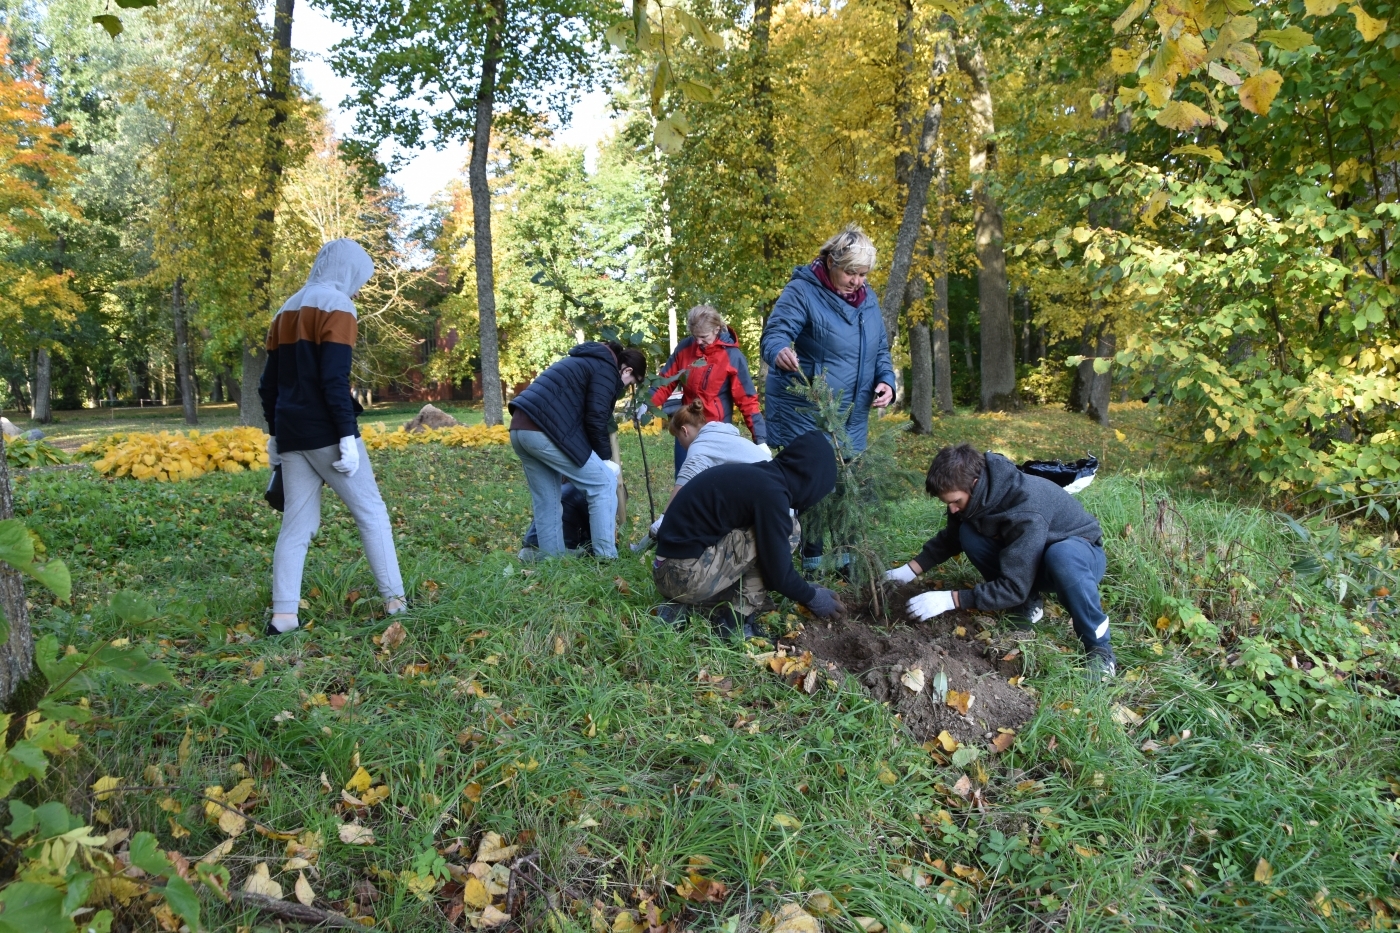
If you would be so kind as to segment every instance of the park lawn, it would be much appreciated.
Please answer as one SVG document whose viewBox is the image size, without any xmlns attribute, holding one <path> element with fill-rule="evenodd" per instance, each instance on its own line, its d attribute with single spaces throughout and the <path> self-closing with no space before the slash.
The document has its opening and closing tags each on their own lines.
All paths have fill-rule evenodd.
<svg viewBox="0 0 1400 933">
<path fill-rule="evenodd" d="M 556 895 L 556 930 L 625 930 L 653 904 L 680 929 L 748 931 L 789 901 L 806 906 L 830 930 L 857 930 L 855 917 L 874 918 L 888 929 L 1382 929 L 1400 910 L 1400 752 L 1397 747 L 1395 620 L 1336 608 L 1325 590 L 1302 583 L 1288 570 L 1299 546 L 1268 512 L 1183 490 L 1182 476 L 1152 459 L 1149 422 L 1129 408 L 1115 433 L 1048 409 L 1010 418 L 963 415 L 939 423 L 940 437 L 901 439 L 903 458 L 921 472 L 937 442 L 961 437 L 1023 457 L 1100 453 L 1109 468 L 1082 496 L 1106 527 L 1110 562 L 1105 590 L 1122 676 L 1103 687 L 1085 683 L 1077 646 L 1063 618 L 1021 645 L 1040 711 L 1002 756 L 986 751 L 966 769 L 919 745 L 852 679 L 831 679 L 808 696 L 700 627 L 675 632 L 645 615 L 655 598 L 645 556 L 522 567 L 512 556 L 529 517 L 529 498 L 510 449 L 425 446 L 373 454 L 415 604 L 403 642 L 385 650 L 372 637 L 386 628 L 352 522 L 332 496 L 308 560 L 302 634 L 261 638 L 278 517 L 259 499 L 266 473 L 214 474 L 170 485 L 100 479 L 88 471 L 32 471 L 16 479 L 16 509 L 74 569 L 74 602 L 65 608 L 34 592 L 36 627 L 80 648 L 113 636 L 145 642 L 176 673 L 178 688 L 116 689 L 93 700 L 104 715 L 86 730 L 83 752 L 57 774 L 74 813 L 157 833 L 163 846 L 197 857 L 225 838 L 204 816 L 197 794 L 254 778 L 252 817 L 274 830 L 319 830 L 325 843 L 310 879 L 322 905 L 371 913 L 384 930 L 447 930 L 447 901 L 425 894 L 488 830 L 539 854 L 529 882 Z M 912 491 L 881 526 L 892 561 L 909 556 L 941 521 L 941 509 Z M 340 843 L 337 801 L 360 765 L 389 796 L 360 817 L 376 836 L 371 847 Z M 248 830 L 224 859 L 238 884 L 262 862 L 289 893 L 285 844 Z M 634 532 L 646 518 L 639 449 L 632 433 L 622 439 Z M 158 616 L 141 627 L 120 622 L 106 604 L 121 589 L 153 601 Z M 86 787 L 105 774 L 169 789 L 95 803 Z M 1221 638 L 1187 638 L 1181 601 L 1206 609 Z M 669 472 L 669 441 L 646 439 L 658 495 Z M 210 926 L 230 930 L 258 920 L 210 902 Z M 1305 678 L 1276 670 L 1289 655 L 1329 659 Z M 520 921 L 544 929 L 544 900 L 532 896 Z M 970 802 L 953 790 L 966 773 L 980 792 Z"/>
</svg>

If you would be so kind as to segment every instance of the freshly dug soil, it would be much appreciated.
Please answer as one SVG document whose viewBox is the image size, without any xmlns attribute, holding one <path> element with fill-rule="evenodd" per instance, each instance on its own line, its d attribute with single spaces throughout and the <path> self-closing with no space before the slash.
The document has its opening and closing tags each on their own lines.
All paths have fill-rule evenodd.
<svg viewBox="0 0 1400 933">
<path fill-rule="evenodd" d="M 830 662 L 856 676 L 876 700 L 887 703 L 920 742 L 931 740 L 944 730 L 964 744 L 985 745 L 1000 728 L 1019 729 L 1034 716 L 1038 703 L 1031 693 L 1007 681 L 1022 673 L 1022 658 L 1013 641 L 1005 637 L 978 640 L 978 634 L 989 629 L 993 620 L 980 613 L 958 610 L 924 623 L 903 616 L 888 626 L 856 613 L 845 621 L 829 624 L 811 620 L 794 642 L 797 649 L 811 651 L 814 657 Z M 948 689 L 973 695 L 965 716 L 939 699 L 933 685 L 939 671 L 946 673 Z M 918 694 L 900 681 L 903 674 L 914 669 L 923 671 L 925 686 Z M 897 596 L 893 604 L 901 607 L 923 588 L 915 585 Z"/>
</svg>

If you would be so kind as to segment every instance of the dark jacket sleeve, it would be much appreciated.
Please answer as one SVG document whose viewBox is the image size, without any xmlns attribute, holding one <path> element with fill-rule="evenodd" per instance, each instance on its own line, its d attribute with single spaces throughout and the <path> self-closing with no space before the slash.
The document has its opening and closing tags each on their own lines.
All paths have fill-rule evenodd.
<svg viewBox="0 0 1400 933">
<path fill-rule="evenodd" d="M 760 444 L 766 443 L 766 424 L 763 417 L 760 404 L 744 353 L 739 348 L 732 348 L 727 351 L 732 369 L 730 380 L 732 398 L 742 413 L 755 443 Z"/>
<path fill-rule="evenodd" d="M 604 361 L 589 359 L 589 379 L 584 409 L 584 421 L 583 428 L 591 449 L 603 460 L 609 460 L 612 454 L 609 429 L 616 401 L 617 372 Z"/>
<path fill-rule="evenodd" d="M 979 584 L 972 589 L 959 592 L 959 605 L 964 608 L 974 608 L 995 611 L 1015 608 L 1023 604 L 1031 593 L 1041 558 L 1045 550 L 1048 533 L 1048 526 L 1043 516 L 1036 512 L 1026 513 L 1022 512 L 1002 533 L 1003 544 L 999 559 L 1001 575 L 995 579 Z"/>
<path fill-rule="evenodd" d="M 266 423 L 268 435 L 276 437 L 275 415 L 279 391 L 278 372 L 280 348 L 273 346 L 268 349 L 264 371 L 259 381 L 259 394 Z M 269 337 L 269 345 L 273 341 Z"/>
<path fill-rule="evenodd" d="M 320 341 L 319 375 L 324 402 L 330 419 L 340 438 L 358 436 L 355 404 L 351 394 L 349 377 L 353 350 L 357 337 L 357 320 L 347 311 L 334 311 L 325 315 Z"/>
<path fill-rule="evenodd" d="M 956 514 L 949 514 L 944 529 L 928 540 L 915 559 L 925 572 L 961 553 L 960 532 L 961 521 Z"/>
<path fill-rule="evenodd" d="M 758 568 L 766 587 L 806 606 L 815 596 L 815 587 L 800 576 L 794 569 L 789 541 L 793 521 L 786 504 L 786 499 L 779 502 L 765 503 L 754 511 L 754 528 Z"/>
</svg>

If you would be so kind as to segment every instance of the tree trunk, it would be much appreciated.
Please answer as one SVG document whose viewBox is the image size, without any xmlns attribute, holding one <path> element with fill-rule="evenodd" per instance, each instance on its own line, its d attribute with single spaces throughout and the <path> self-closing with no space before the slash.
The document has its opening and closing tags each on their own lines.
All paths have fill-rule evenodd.
<svg viewBox="0 0 1400 933">
<path fill-rule="evenodd" d="M 211 388 L 211 404 L 221 404 L 225 401 L 224 396 L 224 379 L 222 374 L 216 372 L 213 378 L 213 382 Z"/>
<path fill-rule="evenodd" d="M 6 704 L 17 687 L 30 676 L 33 660 L 33 638 L 28 619 L 23 577 L 10 565 L 0 560 L 0 607 L 10 631 L 9 637 L 0 648 L 0 705 Z M 12 494 L 3 436 L 0 434 L 0 520 L 14 518 Z"/>
<path fill-rule="evenodd" d="M 480 339 L 480 355 L 482 370 L 484 423 L 489 426 L 503 424 L 503 395 L 500 374 L 498 336 L 495 304 L 489 181 L 487 171 L 494 107 L 494 93 L 501 47 L 500 30 L 507 19 L 503 0 L 491 0 L 498 14 L 490 26 L 485 44 L 480 85 L 475 103 L 475 125 L 469 165 L 469 184 L 473 208 L 473 231 Z"/>
<path fill-rule="evenodd" d="M 273 257 L 272 252 L 276 227 L 276 212 L 286 157 L 286 144 L 283 131 L 288 115 L 288 102 L 292 70 L 291 41 L 295 0 L 276 0 L 270 55 L 270 84 L 265 95 L 271 111 L 264 150 L 262 173 L 262 208 L 257 217 L 255 233 L 258 244 L 259 266 L 255 283 L 253 302 L 270 311 L 272 302 Z M 242 357 L 241 390 L 239 395 L 240 423 L 266 429 L 257 390 L 257 384 L 266 356 L 263 346 L 265 329 L 260 313 L 247 322 Z"/>
<path fill-rule="evenodd" d="M 176 354 L 178 386 L 182 402 L 185 423 L 192 426 L 198 424 L 197 403 L 197 391 L 193 375 L 187 325 L 185 298 L 183 290 L 183 277 L 177 277 L 172 287 L 172 308 Z"/>
<path fill-rule="evenodd" d="M 969 164 L 973 190 L 975 246 L 979 267 L 979 299 L 981 352 L 980 409 L 985 411 L 1013 409 L 1017 407 L 1014 339 L 1003 246 L 1003 220 L 1001 210 L 992 192 L 991 183 L 996 167 L 996 148 L 993 104 L 985 59 L 979 42 L 974 39 L 960 44 L 957 53 L 959 67 L 967 75 L 970 85 L 969 116 L 971 142 Z"/>
<path fill-rule="evenodd" d="M 1112 360 L 1116 346 L 1116 336 L 1109 327 L 1105 326 L 1098 339 L 1095 356 L 1100 359 L 1107 358 L 1110 362 L 1108 370 L 1102 373 L 1094 372 L 1088 399 L 1087 410 L 1088 416 L 1106 428 L 1110 423 L 1109 410 L 1112 379 Z"/>
<path fill-rule="evenodd" d="M 1085 359 L 1078 364 L 1066 406 L 1069 411 L 1082 413 L 1087 410 L 1093 379 L 1092 357 L 1095 347 L 1095 326 L 1086 324 L 1081 334 L 1081 354 Z"/>
<path fill-rule="evenodd" d="M 260 428 L 265 431 L 267 426 L 263 413 L 258 388 L 267 357 L 264 347 L 245 344 L 242 355 L 240 389 L 238 398 L 241 424 Z"/>
<path fill-rule="evenodd" d="M 774 222 L 773 207 L 777 186 L 777 168 L 771 74 L 769 62 L 773 0 L 755 0 L 751 46 L 754 76 L 752 90 L 754 107 L 758 117 L 758 129 L 756 137 L 756 162 L 755 169 L 760 187 L 761 210 L 759 219 L 760 245 L 765 271 L 771 273 L 771 266 L 778 251 L 775 239 L 779 225 Z"/>
<path fill-rule="evenodd" d="M 935 168 L 934 156 L 941 130 L 945 78 L 953 56 L 950 36 L 946 29 L 950 18 L 945 17 L 936 36 L 930 76 L 928 105 L 924 115 L 921 134 L 909 173 L 908 191 L 904 210 L 897 236 L 882 306 L 882 314 L 891 351 L 897 344 L 899 315 L 903 308 L 909 272 Z"/>
<path fill-rule="evenodd" d="M 948 277 L 947 232 L 952 222 L 951 208 L 947 195 L 947 168 L 944 154 L 941 150 L 938 157 L 939 169 L 938 187 L 940 210 L 940 217 L 933 244 L 933 250 L 936 272 L 934 302 L 931 317 L 932 362 L 934 377 L 934 390 L 938 411 L 945 416 L 954 412 L 954 404 L 951 383 L 951 363 L 948 308 Z"/>
<path fill-rule="evenodd" d="M 34 371 L 31 404 L 31 419 L 42 424 L 49 424 L 53 421 L 51 392 L 52 370 L 52 357 L 47 347 L 40 347 L 34 352 Z"/>
<path fill-rule="evenodd" d="M 915 434 L 931 434 L 933 415 L 933 390 L 934 366 L 929 326 L 925 321 L 911 326 L 909 333 L 911 372 L 909 395 L 909 412 Z"/>
</svg>

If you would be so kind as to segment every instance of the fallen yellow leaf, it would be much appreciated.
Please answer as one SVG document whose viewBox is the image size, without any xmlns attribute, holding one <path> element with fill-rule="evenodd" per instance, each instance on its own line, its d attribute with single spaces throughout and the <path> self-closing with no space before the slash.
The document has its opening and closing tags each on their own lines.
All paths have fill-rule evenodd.
<svg viewBox="0 0 1400 933">
<path fill-rule="evenodd" d="M 780 828 L 796 831 L 802 827 L 801 821 L 787 814 L 778 813 L 773 816 L 772 821 L 774 825 Z"/>
<path fill-rule="evenodd" d="M 923 671 L 919 668 L 912 668 L 901 675 L 900 679 L 902 684 L 912 692 L 916 694 L 920 693 L 924 689 L 925 683 L 925 676 Z"/>
<path fill-rule="evenodd" d="M 463 886 L 463 900 L 472 909 L 479 910 L 490 904 L 490 897 L 482 881 L 473 876 L 468 876 Z"/>
<path fill-rule="evenodd" d="M 1271 864 L 1264 858 L 1261 857 L 1257 862 L 1254 873 L 1254 880 L 1259 883 L 1264 884 L 1269 884 L 1272 879 L 1273 872 Z"/>
<path fill-rule="evenodd" d="M 774 918 L 772 933 L 821 933 L 821 927 L 818 920 L 798 905 L 789 903 L 780 908 Z"/>
<path fill-rule="evenodd" d="M 310 906 L 314 903 L 315 896 L 314 892 L 306 878 L 304 872 L 299 871 L 297 880 L 294 886 L 294 894 L 297 900 L 302 904 L 306 906 Z"/>
<path fill-rule="evenodd" d="M 259 862 L 246 879 L 243 889 L 246 893 L 264 896 L 280 900 L 283 895 L 281 886 L 270 878 L 266 863 Z"/>
<path fill-rule="evenodd" d="M 370 788 L 372 781 L 370 774 L 365 768 L 359 767 L 348 781 L 344 784 L 345 789 L 350 791 L 358 795 L 362 794 Z"/>
<path fill-rule="evenodd" d="M 959 746 L 958 741 L 952 737 L 950 733 L 945 730 L 939 733 L 937 740 L 945 752 L 951 752 L 956 750 Z"/>
<path fill-rule="evenodd" d="M 113 790 L 122 786 L 125 780 L 120 777 L 102 776 L 90 787 L 95 793 L 95 799 L 100 802 L 113 798 Z"/>
<path fill-rule="evenodd" d="M 493 906 L 488 904 L 483 910 L 479 920 L 480 925 L 485 928 L 495 927 L 506 923 L 510 921 L 511 917 Z"/>
<path fill-rule="evenodd" d="M 375 841 L 373 830 L 369 827 L 353 823 L 341 823 L 338 830 L 339 837 L 342 842 L 349 845 L 372 845 Z"/>
<path fill-rule="evenodd" d="M 966 716 L 975 699 L 973 695 L 969 692 L 965 692 L 949 689 L 947 693 L 946 705 L 950 708 L 956 711 L 961 715 Z"/>
<path fill-rule="evenodd" d="M 488 863 L 503 861 L 513 857 L 519 847 L 512 845 L 505 845 L 501 836 L 494 832 L 487 832 L 483 836 L 476 855 L 476 861 Z"/>
</svg>

